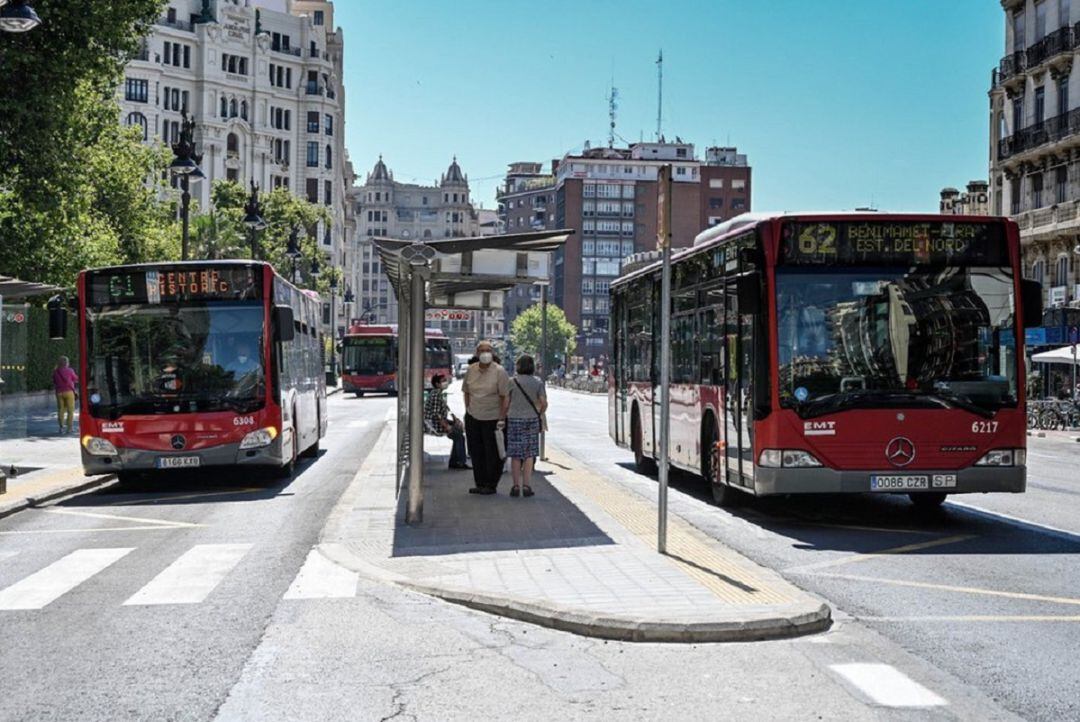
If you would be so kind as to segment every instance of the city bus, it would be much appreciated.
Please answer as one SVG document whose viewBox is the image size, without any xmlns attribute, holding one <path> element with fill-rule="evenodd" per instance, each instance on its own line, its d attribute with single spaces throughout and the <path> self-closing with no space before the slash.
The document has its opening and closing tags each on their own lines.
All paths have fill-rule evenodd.
<svg viewBox="0 0 1080 722">
<path fill-rule="evenodd" d="M 361 397 L 370 392 L 379 392 L 394 396 L 397 392 L 397 371 L 399 340 L 397 325 L 376 325 L 356 324 L 351 326 L 342 343 L 342 376 L 343 390 Z M 441 374 L 449 379 L 453 378 L 453 357 L 450 340 L 441 329 L 427 328 L 425 334 L 425 382 L 429 385 L 434 374 Z"/>
<path fill-rule="evenodd" d="M 320 301 L 316 293 L 299 289 L 277 274 L 270 264 L 250 261 L 193 261 L 122 266 L 82 271 L 77 280 L 80 351 L 80 417 L 82 461 L 86 475 L 117 473 L 122 480 L 144 472 L 209 467 L 265 467 L 291 476 L 298 456 L 316 454 L 327 427 L 327 416 Z"/>
<path fill-rule="evenodd" d="M 954 493 L 1025 491 L 1026 479 L 1024 327 L 1040 322 L 1042 300 L 1040 284 L 1022 280 L 1018 226 L 1005 218 L 859 213 L 744 215 L 700 233 L 692 247 L 675 252 L 672 262 L 670 464 L 705 478 L 718 504 L 733 504 L 750 495 L 863 492 L 908 494 L 917 507 L 935 507 Z M 659 358 L 661 266 L 655 253 L 632 259 L 611 288 L 614 361 L 609 379 L 609 429 L 615 443 L 633 450 L 638 468 L 651 472 L 659 455 Z"/>
</svg>

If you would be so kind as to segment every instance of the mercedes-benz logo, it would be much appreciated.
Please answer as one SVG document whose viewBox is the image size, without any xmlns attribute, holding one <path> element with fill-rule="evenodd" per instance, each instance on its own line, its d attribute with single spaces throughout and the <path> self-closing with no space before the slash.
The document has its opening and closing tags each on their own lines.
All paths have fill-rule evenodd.
<svg viewBox="0 0 1080 722">
<path fill-rule="evenodd" d="M 913 442 L 904 437 L 896 437 L 889 442 L 886 447 L 885 452 L 887 460 L 895 466 L 900 467 L 906 466 L 913 462 L 916 456 L 916 451 Z"/>
<path fill-rule="evenodd" d="M 179 434 L 175 435 L 171 438 L 171 445 L 173 449 L 177 450 L 181 450 L 185 448 L 186 444 L 186 440 L 184 436 Z"/>
</svg>

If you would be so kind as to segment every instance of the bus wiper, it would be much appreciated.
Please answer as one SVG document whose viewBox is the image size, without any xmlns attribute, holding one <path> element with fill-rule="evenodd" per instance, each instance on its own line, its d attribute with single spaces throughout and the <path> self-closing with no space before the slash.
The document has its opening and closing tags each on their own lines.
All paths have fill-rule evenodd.
<svg viewBox="0 0 1080 722">
<path fill-rule="evenodd" d="M 803 402 L 796 406 L 796 410 L 801 418 L 812 418 L 828 414 L 840 410 L 850 402 L 864 399 L 874 392 L 864 389 L 855 389 L 826 395 L 808 402 Z"/>
<path fill-rule="evenodd" d="M 931 399 L 936 400 L 952 408 L 959 408 L 981 416 L 985 418 L 993 418 L 995 414 L 994 411 L 974 403 L 969 398 L 955 393 L 939 390 L 934 392 L 928 392 L 921 395 Z"/>
</svg>

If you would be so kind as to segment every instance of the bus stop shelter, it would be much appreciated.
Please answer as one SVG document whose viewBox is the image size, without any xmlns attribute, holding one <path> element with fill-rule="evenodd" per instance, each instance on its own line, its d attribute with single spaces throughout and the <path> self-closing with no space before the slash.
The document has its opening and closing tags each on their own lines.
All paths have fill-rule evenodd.
<svg viewBox="0 0 1080 722">
<path fill-rule="evenodd" d="M 425 311 L 429 308 L 463 309 L 481 311 L 502 309 L 504 292 L 520 283 L 550 283 L 550 253 L 564 245 L 573 230 L 554 230 L 505 235 L 421 241 L 380 238 L 373 239 L 385 272 L 396 295 L 399 311 L 399 333 L 397 419 L 397 493 L 407 490 L 406 523 L 419 525 L 423 519 L 423 411 L 425 339 Z"/>
</svg>

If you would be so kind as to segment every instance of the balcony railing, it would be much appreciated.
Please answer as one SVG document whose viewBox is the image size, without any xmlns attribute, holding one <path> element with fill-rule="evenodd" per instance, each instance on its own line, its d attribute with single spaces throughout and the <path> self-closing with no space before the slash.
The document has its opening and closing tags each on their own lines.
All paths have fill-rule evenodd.
<svg viewBox="0 0 1080 722">
<path fill-rule="evenodd" d="M 998 159 L 1003 160 L 1024 151 L 1032 149 L 1044 144 L 1056 141 L 1071 135 L 1080 134 L 1080 108 L 1068 112 L 1028 126 L 999 141 L 998 146 Z"/>
<path fill-rule="evenodd" d="M 272 47 L 272 51 L 289 55 L 296 57 L 302 57 L 302 50 L 298 47 L 296 48 L 277 46 Z"/>
<path fill-rule="evenodd" d="M 1051 58 L 1080 47 L 1080 22 L 1072 26 L 1065 26 L 1047 35 L 1023 51 L 1017 51 L 1003 57 L 1000 61 L 997 71 L 993 74 L 992 81 L 995 87 L 1030 68 L 1034 68 Z"/>
<path fill-rule="evenodd" d="M 306 86 L 306 95 L 319 95 L 323 94 L 323 90 L 317 83 L 313 83 L 309 82 Z"/>
<path fill-rule="evenodd" d="M 190 22 L 186 22 L 178 19 L 171 19 L 166 16 L 159 19 L 157 24 L 170 27 L 189 32 L 193 32 L 193 26 Z"/>
</svg>

